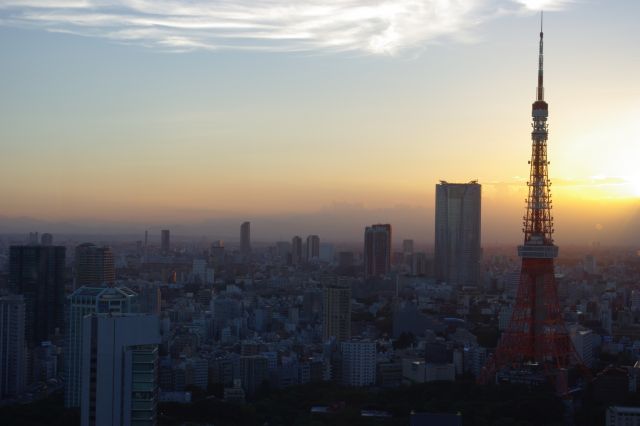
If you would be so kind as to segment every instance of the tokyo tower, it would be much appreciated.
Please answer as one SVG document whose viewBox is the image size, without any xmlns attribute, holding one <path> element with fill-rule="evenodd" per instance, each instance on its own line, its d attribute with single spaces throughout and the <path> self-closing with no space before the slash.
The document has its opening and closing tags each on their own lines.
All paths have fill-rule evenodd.
<svg viewBox="0 0 640 426">
<path fill-rule="evenodd" d="M 523 219 L 524 243 L 518 247 L 518 254 L 522 259 L 519 286 L 510 322 L 499 343 L 494 357 L 490 359 L 479 378 L 480 382 L 489 382 L 502 372 L 530 370 L 534 366 L 544 375 L 551 379 L 561 393 L 566 392 L 566 381 L 556 374 L 581 363 L 563 321 L 554 274 L 554 260 L 558 254 L 558 248 L 553 241 L 553 218 L 547 155 L 548 123 L 548 105 L 544 98 L 543 75 L 543 35 L 541 18 L 539 49 L 538 81 L 535 101 L 532 106 L 532 147 L 525 215 Z"/>
</svg>

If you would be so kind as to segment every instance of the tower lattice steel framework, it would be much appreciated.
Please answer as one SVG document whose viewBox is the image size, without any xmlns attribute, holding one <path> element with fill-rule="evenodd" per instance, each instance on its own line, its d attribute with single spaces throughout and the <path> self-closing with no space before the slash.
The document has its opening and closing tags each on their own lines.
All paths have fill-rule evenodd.
<svg viewBox="0 0 640 426">
<path fill-rule="evenodd" d="M 510 322 L 499 343 L 494 357 L 489 360 L 479 379 L 480 382 L 488 382 L 495 378 L 495 374 L 505 370 L 518 371 L 537 364 L 545 374 L 553 378 L 559 392 L 566 393 L 567 385 L 564 379 L 556 380 L 562 376 L 555 373 L 574 365 L 582 364 L 576 352 L 564 323 L 558 298 L 556 281 L 554 275 L 554 259 L 558 254 L 558 248 L 553 241 L 553 218 L 551 214 L 552 207 L 547 155 L 548 124 L 548 105 L 544 99 L 543 74 L 543 33 L 541 24 L 539 51 L 538 81 L 536 99 L 532 106 L 532 148 L 525 215 L 523 219 L 524 244 L 518 247 L 518 254 L 522 259 L 519 286 Z"/>
</svg>

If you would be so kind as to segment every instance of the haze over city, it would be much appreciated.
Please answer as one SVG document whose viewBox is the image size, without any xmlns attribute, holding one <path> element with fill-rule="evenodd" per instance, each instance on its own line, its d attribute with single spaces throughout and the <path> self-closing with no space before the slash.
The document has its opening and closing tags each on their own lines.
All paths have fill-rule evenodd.
<svg viewBox="0 0 640 426">
<path fill-rule="evenodd" d="M 410 237 L 427 244 L 433 241 L 434 186 L 441 179 L 453 182 L 479 181 L 483 188 L 483 244 L 516 244 L 520 239 L 530 150 L 528 109 L 534 88 L 537 11 L 546 9 L 548 98 L 551 102 L 550 148 L 556 239 L 563 244 L 630 244 L 640 230 L 640 173 L 636 163 L 640 155 L 639 94 L 636 82 L 640 67 L 637 51 L 639 3 L 631 1 L 456 1 L 306 2 L 302 5 L 281 0 L 270 2 L 191 2 L 186 6 L 174 2 L 0 1 L 1 120 L 0 197 L 0 233 L 22 232 L 36 228 L 65 233 L 134 233 L 171 226 L 175 234 L 223 236 L 242 219 L 252 220 L 255 240 L 270 240 L 298 233 L 316 232 L 328 240 L 360 241 L 362 223 L 393 222 L 396 238 Z"/>
<path fill-rule="evenodd" d="M 640 108 L 639 1 L 577 0 L 0 0 L 0 425 L 5 426 L 495 426 L 640 426 Z"/>
</svg>

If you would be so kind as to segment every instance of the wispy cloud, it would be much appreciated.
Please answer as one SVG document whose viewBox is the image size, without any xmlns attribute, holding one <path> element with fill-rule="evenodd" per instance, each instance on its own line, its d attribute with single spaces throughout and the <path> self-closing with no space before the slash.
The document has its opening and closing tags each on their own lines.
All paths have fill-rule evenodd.
<svg viewBox="0 0 640 426">
<path fill-rule="evenodd" d="M 0 24 L 103 38 L 175 51 L 233 49 L 245 49 L 279 51 L 352 51 L 376 54 L 390 54 L 443 39 L 468 39 L 468 34 L 479 24 L 498 15 L 522 13 L 539 9 L 556 10 L 567 5 L 572 0 L 215 0 L 0 0 Z"/>
</svg>

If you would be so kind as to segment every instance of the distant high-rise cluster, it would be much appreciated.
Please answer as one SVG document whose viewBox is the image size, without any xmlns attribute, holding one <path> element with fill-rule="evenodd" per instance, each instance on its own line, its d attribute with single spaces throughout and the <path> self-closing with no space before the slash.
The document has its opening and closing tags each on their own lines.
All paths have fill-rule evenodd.
<svg viewBox="0 0 640 426">
<path fill-rule="evenodd" d="M 438 281 L 445 282 L 457 288 L 461 288 L 465 286 L 478 286 L 480 277 L 481 247 L 481 185 L 476 182 L 464 183 L 449 183 L 442 180 L 436 187 L 435 251 L 435 274 Z"/>
<path fill-rule="evenodd" d="M 392 233 L 390 224 L 377 224 L 365 228 L 364 239 L 364 269 L 366 278 L 377 277 L 383 277 L 389 273 L 391 268 L 392 244 Z"/>
</svg>

